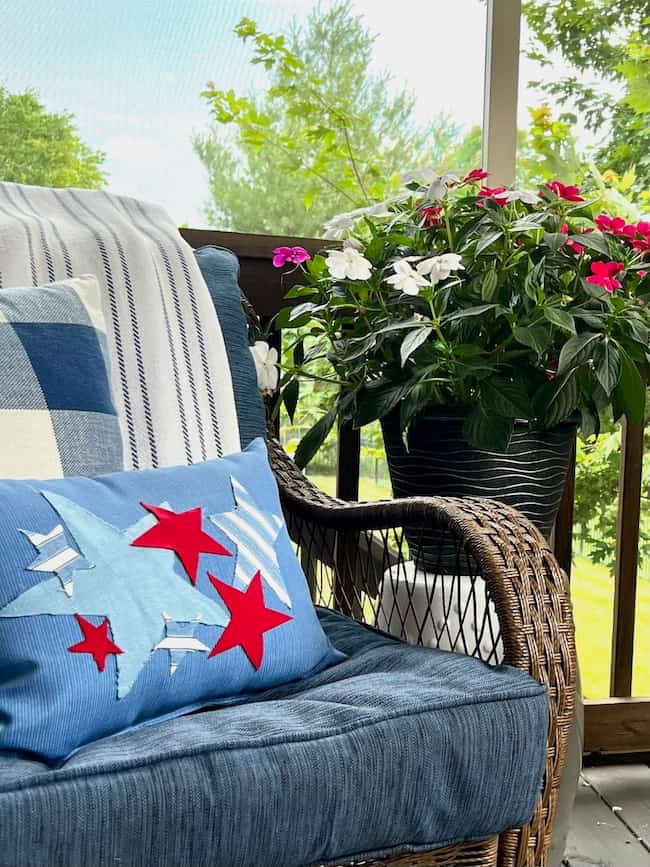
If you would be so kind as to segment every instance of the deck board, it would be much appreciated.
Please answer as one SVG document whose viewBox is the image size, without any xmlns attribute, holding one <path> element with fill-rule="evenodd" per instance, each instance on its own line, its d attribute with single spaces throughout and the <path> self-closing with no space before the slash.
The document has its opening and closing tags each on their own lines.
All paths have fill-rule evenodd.
<svg viewBox="0 0 650 867">
<path fill-rule="evenodd" d="M 617 817 L 635 833 L 650 851 L 650 767 L 643 765 L 616 765 L 588 768 L 583 771 L 583 775 L 600 796 L 611 807 L 618 806 L 622 809 L 617 813 Z"/>
<path fill-rule="evenodd" d="M 650 853 L 603 800 L 584 777 L 580 784 L 574 807 L 571 829 L 567 845 L 566 862 L 571 867 L 650 867 Z"/>
</svg>

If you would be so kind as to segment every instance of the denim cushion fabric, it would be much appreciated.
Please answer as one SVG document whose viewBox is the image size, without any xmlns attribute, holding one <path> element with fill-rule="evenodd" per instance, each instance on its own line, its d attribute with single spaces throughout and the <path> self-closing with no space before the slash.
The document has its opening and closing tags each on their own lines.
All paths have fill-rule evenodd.
<svg viewBox="0 0 650 867">
<path fill-rule="evenodd" d="M 223 335 L 230 368 L 242 448 L 246 447 L 255 437 L 265 436 L 265 410 L 257 382 L 255 366 L 249 347 L 246 318 L 242 307 L 238 282 L 239 268 L 237 257 L 229 250 L 215 246 L 205 246 L 195 251 L 195 256 L 216 310 Z"/>
<path fill-rule="evenodd" d="M 166 867 L 287 867 L 438 847 L 453 842 L 484 838 L 530 820 L 541 787 L 548 718 L 546 690 L 523 673 L 508 667 L 491 668 L 476 659 L 404 644 L 332 613 L 318 612 L 326 634 L 347 659 L 300 682 L 271 689 L 244 704 L 200 712 L 84 747 L 60 769 L 51 772 L 42 763 L 0 754 L 0 866 L 7 867 L 158 865 Z"/>
<path fill-rule="evenodd" d="M 259 438 L 244 452 L 190 466 L 42 482 L 0 481 L 0 664 L 16 666 L 35 662 L 36 672 L 0 692 L 0 709 L 13 718 L 0 732 L 0 750 L 21 750 L 56 763 L 82 745 L 106 735 L 174 716 L 215 701 L 231 701 L 305 675 L 339 659 L 325 637 L 312 604 L 304 577 L 289 541 L 264 441 Z"/>
<path fill-rule="evenodd" d="M 96 279 L 90 274 L 42 286 L 3 289 L 0 295 L 0 428 L 4 442 L 0 454 L 0 478 L 45 478 L 113 472 L 123 468 L 122 443 L 116 409 L 113 403 L 108 367 L 106 328 Z"/>
</svg>

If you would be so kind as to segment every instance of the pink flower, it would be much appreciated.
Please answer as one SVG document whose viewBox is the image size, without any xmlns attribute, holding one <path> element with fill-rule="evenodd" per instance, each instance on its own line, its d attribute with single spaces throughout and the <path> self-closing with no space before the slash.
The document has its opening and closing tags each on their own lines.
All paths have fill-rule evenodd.
<svg viewBox="0 0 650 867">
<path fill-rule="evenodd" d="M 625 220 L 619 217 L 613 218 L 606 214 L 602 214 L 597 217 L 595 221 L 598 228 L 601 232 L 609 232 L 615 235 L 625 235 L 629 237 L 633 237 L 636 231 L 636 227 L 627 225 Z"/>
<path fill-rule="evenodd" d="M 637 272 L 639 277 L 642 278 L 646 276 L 647 272 L 648 271 L 642 270 L 640 270 Z"/>
<path fill-rule="evenodd" d="M 632 246 L 639 252 L 643 254 L 650 250 L 650 235 L 647 235 L 644 239 L 632 239 L 631 242 Z"/>
<path fill-rule="evenodd" d="M 439 225 L 441 221 L 441 217 L 443 209 L 439 206 L 434 206 L 430 207 L 425 207 L 420 210 L 424 217 L 424 227 L 433 227 Z"/>
<path fill-rule="evenodd" d="M 557 180 L 551 182 L 546 184 L 545 186 L 559 197 L 570 202 L 581 202 L 585 199 L 579 195 L 580 189 L 574 185 L 565 185 Z"/>
<path fill-rule="evenodd" d="M 612 218 L 606 214 L 602 213 L 596 217 L 595 222 L 598 229 L 602 232 L 610 231 L 611 229 Z"/>
<path fill-rule="evenodd" d="M 646 221 L 639 221 L 636 226 L 637 232 L 641 235 L 646 235 L 650 234 L 650 222 Z"/>
<path fill-rule="evenodd" d="M 578 243 L 571 240 L 567 240 L 566 245 L 571 249 L 578 255 L 582 255 L 584 252 L 584 247 Z M 560 230 L 562 234 L 569 235 L 569 228 L 567 223 L 562 225 Z"/>
<path fill-rule="evenodd" d="M 295 263 L 296 267 L 304 261 L 311 259 L 311 256 L 307 250 L 301 246 L 289 247 L 282 246 L 273 249 L 273 258 L 272 263 L 275 268 L 279 268 L 283 267 L 288 263 Z"/>
<path fill-rule="evenodd" d="M 507 192 L 506 187 L 502 186 L 492 188 L 485 186 L 479 190 L 478 196 L 481 198 L 488 198 L 495 202 L 499 206 L 504 207 L 507 203 Z"/>
<path fill-rule="evenodd" d="M 611 293 L 616 289 L 623 286 L 615 276 L 624 270 L 624 263 L 611 261 L 609 262 L 592 262 L 591 267 L 592 275 L 586 278 L 587 283 L 602 286 L 607 292 Z"/>
<path fill-rule="evenodd" d="M 481 168 L 479 169 L 474 169 L 471 171 L 463 178 L 462 183 L 463 184 L 474 182 L 478 182 L 485 179 L 491 174 Z"/>
</svg>

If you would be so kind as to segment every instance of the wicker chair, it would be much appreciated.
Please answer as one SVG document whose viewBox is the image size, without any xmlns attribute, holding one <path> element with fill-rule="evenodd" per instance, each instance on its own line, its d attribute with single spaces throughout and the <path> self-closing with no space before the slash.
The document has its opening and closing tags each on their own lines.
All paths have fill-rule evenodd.
<svg viewBox="0 0 650 867">
<path fill-rule="evenodd" d="M 402 636 L 412 635 L 415 622 L 419 639 L 433 634 L 448 649 L 477 656 L 488 663 L 503 662 L 526 672 L 548 688 L 550 715 L 543 786 L 531 823 L 480 842 L 465 843 L 419 854 L 403 854 L 386 859 L 360 862 L 366 867 L 390 864 L 406 867 L 545 867 L 569 735 L 573 720 L 576 683 L 576 653 L 572 612 L 565 590 L 565 577 L 542 534 L 516 510 L 487 499 L 414 498 L 363 503 L 341 501 L 322 492 L 298 469 L 271 431 L 267 445 L 289 531 L 298 551 L 315 604 L 331 608 L 375 627 L 378 622 L 400 623 Z M 387 577 L 403 575 L 409 559 L 418 569 L 418 538 L 437 530 L 442 555 L 435 570 L 427 560 L 426 572 L 434 572 L 431 594 L 444 573 L 446 599 L 460 599 L 460 576 L 470 580 L 470 593 L 463 587 L 462 609 L 452 616 L 452 604 L 445 604 L 442 618 L 433 623 L 430 610 L 422 611 L 410 596 L 406 606 L 386 612 L 380 588 Z M 249 302 L 241 298 L 251 324 L 258 320 Z M 454 576 L 449 573 L 449 550 L 455 551 Z M 495 629 L 490 609 L 495 611 L 499 626 Z"/>
</svg>

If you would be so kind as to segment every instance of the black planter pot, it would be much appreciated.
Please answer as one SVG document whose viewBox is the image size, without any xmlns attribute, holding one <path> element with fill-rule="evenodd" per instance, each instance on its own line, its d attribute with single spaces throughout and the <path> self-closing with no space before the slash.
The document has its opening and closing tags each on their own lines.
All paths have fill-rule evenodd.
<svg viewBox="0 0 650 867">
<path fill-rule="evenodd" d="M 404 444 L 400 431 L 398 411 L 394 411 L 381 420 L 394 497 L 425 496 L 488 497 L 515 507 L 531 520 L 546 537 L 551 533 L 565 484 L 577 423 L 569 421 L 546 431 L 530 431 L 526 422 L 516 423 L 507 453 L 501 453 L 478 449 L 466 442 L 462 432 L 464 417 L 462 411 L 436 407 L 422 413 L 407 434 L 408 450 Z M 417 556 L 423 564 L 453 571 L 453 564 L 449 563 L 452 553 L 446 549 L 441 563 L 440 540 L 430 534 L 410 540 L 413 557 L 413 546 L 417 544 Z"/>
</svg>

